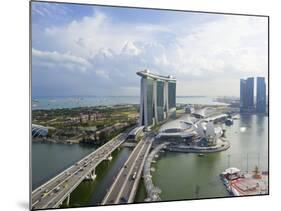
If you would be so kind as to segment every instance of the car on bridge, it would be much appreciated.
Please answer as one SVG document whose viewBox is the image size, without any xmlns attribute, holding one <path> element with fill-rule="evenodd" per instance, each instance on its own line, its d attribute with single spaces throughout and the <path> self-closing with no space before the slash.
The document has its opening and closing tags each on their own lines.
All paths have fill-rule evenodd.
<svg viewBox="0 0 281 211">
<path fill-rule="evenodd" d="M 120 199 L 120 203 L 127 203 L 128 201 L 128 199 L 124 197 L 121 197 Z"/>
<path fill-rule="evenodd" d="M 54 190 L 55 194 L 56 193 L 60 191 L 60 187 L 56 187 Z"/>
<path fill-rule="evenodd" d="M 46 193 L 42 193 L 40 197 L 42 198 L 46 196 L 48 194 Z"/>
<path fill-rule="evenodd" d="M 132 176 L 132 180 L 135 180 L 136 178 L 136 176 L 137 172 L 135 171 Z"/>
</svg>

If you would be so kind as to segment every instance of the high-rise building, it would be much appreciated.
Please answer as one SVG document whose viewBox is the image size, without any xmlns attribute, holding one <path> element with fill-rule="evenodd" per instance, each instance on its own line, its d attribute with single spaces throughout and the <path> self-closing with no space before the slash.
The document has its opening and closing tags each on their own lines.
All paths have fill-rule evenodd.
<svg viewBox="0 0 281 211">
<path fill-rule="evenodd" d="M 150 73 L 147 69 L 136 73 L 141 77 L 141 85 L 140 108 L 140 125 L 148 126 L 156 124 L 164 120 L 169 117 L 175 117 L 176 109 L 176 79 L 171 76 L 165 77 L 167 76 L 162 76 Z"/>
<path fill-rule="evenodd" d="M 240 80 L 240 111 L 253 111 L 254 109 L 254 79 L 255 78 L 251 77 L 245 80 L 243 79 Z"/>
<path fill-rule="evenodd" d="M 246 103 L 246 80 L 244 79 L 240 79 L 240 109 L 243 109 L 245 107 Z"/>
<path fill-rule="evenodd" d="M 256 104 L 256 111 L 259 113 L 265 113 L 266 111 L 266 89 L 265 78 L 263 77 L 257 77 L 257 87 Z"/>
<path fill-rule="evenodd" d="M 246 98 L 247 106 L 249 109 L 253 109 L 254 107 L 254 78 L 252 77 L 248 78 L 247 77 L 246 84 Z"/>
</svg>

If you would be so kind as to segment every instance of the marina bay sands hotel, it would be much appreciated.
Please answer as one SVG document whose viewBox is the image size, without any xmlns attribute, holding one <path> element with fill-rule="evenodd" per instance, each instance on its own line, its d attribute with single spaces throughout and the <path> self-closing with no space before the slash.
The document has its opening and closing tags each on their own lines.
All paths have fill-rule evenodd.
<svg viewBox="0 0 281 211">
<path fill-rule="evenodd" d="M 156 124 L 170 117 L 175 117 L 176 113 L 176 79 L 171 76 L 162 76 L 150 73 L 147 69 L 143 71 L 137 72 L 137 75 L 141 76 L 141 84 L 140 107 L 140 120 L 139 124 L 145 126 L 151 126 Z"/>
</svg>

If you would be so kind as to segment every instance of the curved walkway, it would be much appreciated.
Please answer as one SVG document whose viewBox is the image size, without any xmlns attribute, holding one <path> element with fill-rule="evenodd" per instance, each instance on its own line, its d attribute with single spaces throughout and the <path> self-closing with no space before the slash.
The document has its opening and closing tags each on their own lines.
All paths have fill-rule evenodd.
<svg viewBox="0 0 281 211">
<path fill-rule="evenodd" d="M 192 146 L 182 146 L 184 145 L 178 146 L 180 145 L 171 146 L 167 147 L 168 152 L 169 151 L 178 152 L 197 153 L 207 153 L 218 152 L 226 150 L 230 147 L 230 144 L 228 140 L 224 138 L 220 137 L 221 138 L 218 138 L 219 143 L 215 146 L 206 147 Z"/>
<path fill-rule="evenodd" d="M 161 190 L 157 187 L 155 187 L 152 181 L 151 168 L 151 164 L 156 154 L 163 148 L 169 144 L 168 142 L 164 142 L 153 149 L 153 150 L 149 155 L 145 163 L 143 171 L 143 177 L 146 190 L 147 194 L 147 199 L 146 197 L 145 201 L 160 201 L 161 199 L 159 195 L 161 192 Z"/>
</svg>

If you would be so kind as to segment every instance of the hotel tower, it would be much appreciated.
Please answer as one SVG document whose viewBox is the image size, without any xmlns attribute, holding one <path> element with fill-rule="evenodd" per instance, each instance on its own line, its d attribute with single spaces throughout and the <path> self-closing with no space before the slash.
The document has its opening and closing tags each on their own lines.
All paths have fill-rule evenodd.
<svg viewBox="0 0 281 211">
<path fill-rule="evenodd" d="M 141 83 L 140 106 L 140 120 L 139 125 L 149 126 L 154 125 L 161 122 L 169 117 L 175 117 L 176 111 L 176 79 L 171 76 L 162 76 L 150 73 L 147 69 L 136 73 L 141 77 Z"/>
</svg>

